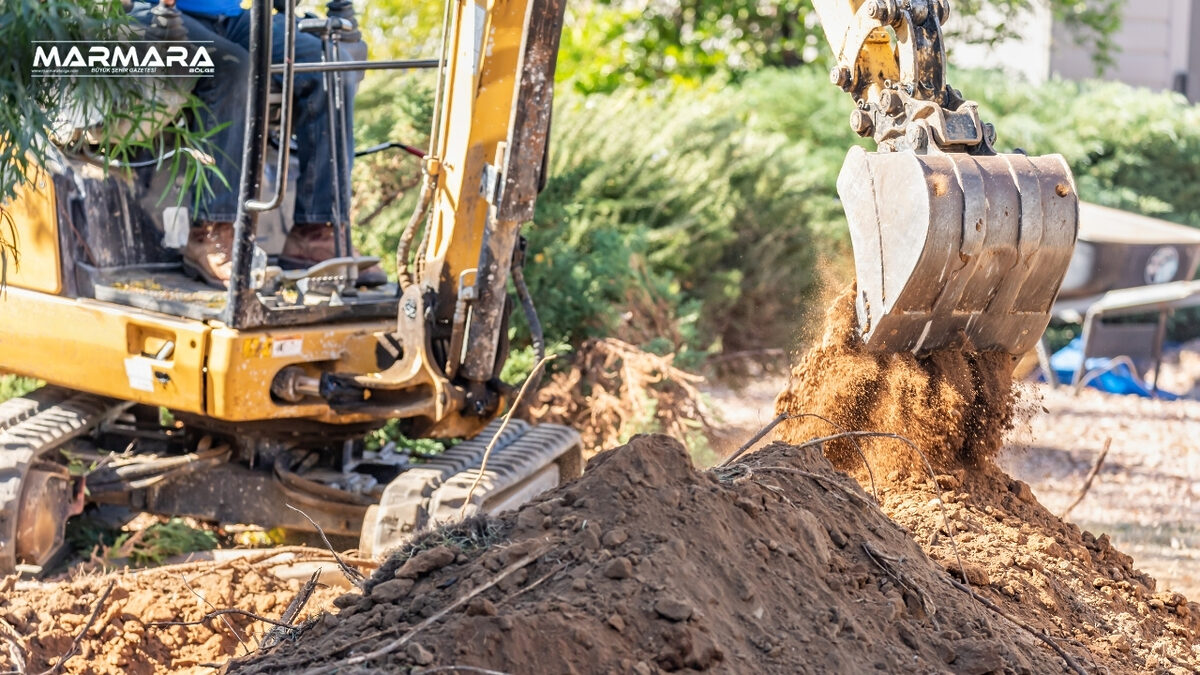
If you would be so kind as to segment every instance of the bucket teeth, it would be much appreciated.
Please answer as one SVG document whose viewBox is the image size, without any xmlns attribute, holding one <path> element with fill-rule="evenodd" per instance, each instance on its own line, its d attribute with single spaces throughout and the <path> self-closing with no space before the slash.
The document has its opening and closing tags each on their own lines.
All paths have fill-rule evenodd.
<svg viewBox="0 0 1200 675">
<path fill-rule="evenodd" d="M 853 245 L 857 279 L 859 328 L 867 347 L 877 351 L 909 351 L 920 353 L 970 342 L 975 348 L 1021 354 L 1033 348 L 1049 321 L 1051 309 L 1071 257 L 1077 233 L 1078 201 L 1070 171 L 1062 156 L 997 155 L 873 153 L 857 147 L 850 150 L 838 180 L 838 190 L 847 215 Z"/>
</svg>

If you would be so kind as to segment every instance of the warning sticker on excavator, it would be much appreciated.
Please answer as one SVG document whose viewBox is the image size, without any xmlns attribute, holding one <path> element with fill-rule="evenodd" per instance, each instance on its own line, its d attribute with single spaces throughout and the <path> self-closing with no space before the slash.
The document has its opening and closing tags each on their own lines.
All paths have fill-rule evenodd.
<svg viewBox="0 0 1200 675">
<path fill-rule="evenodd" d="M 298 337 L 283 337 L 275 339 L 271 351 L 272 357 L 286 357 L 297 356 L 301 354 L 303 343 L 302 338 Z"/>
<path fill-rule="evenodd" d="M 155 392 L 154 383 L 153 370 L 151 364 L 146 360 L 140 357 L 128 357 L 124 363 L 129 387 L 135 390 L 149 392 Z"/>
</svg>

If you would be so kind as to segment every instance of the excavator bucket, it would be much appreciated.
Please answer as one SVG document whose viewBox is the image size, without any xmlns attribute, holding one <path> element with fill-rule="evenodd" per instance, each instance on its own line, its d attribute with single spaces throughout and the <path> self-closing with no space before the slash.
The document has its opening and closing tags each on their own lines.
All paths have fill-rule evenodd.
<svg viewBox="0 0 1200 675">
<path fill-rule="evenodd" d="M 921 353 L 944 347 L 960 347 L 967 341 L 976 348 L 1020 354 L 1033 349 L 1049 322 L 1050 312 L 1072 255 L 1077 232 L 1078 202 L 1071 173 L 1060 155 L 1033 157 L 1015 154 L 979 156 L 958 153 L 918 155 L 912 152 L 873 153 L 856 146 L 850 151 L 837 182 L 850 227 L 857 277 L 859 331 L 870 350 Z"/>
</svg>

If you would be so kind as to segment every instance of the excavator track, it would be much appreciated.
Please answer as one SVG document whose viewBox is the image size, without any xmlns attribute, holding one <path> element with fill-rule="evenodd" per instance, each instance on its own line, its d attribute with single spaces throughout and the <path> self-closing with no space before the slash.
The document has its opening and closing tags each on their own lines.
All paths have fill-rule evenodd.
<svg viewBox="0 0 1200 675">
<path fill-rule="evenodd" d="M 364 553 L 377 556 L 404 543 L 422 531 L 480 513 L 495 513 L 517 508 L 537 494 L 579 476 L 582 471 L 581 441 L 578 432 L 568 427 L 552 424 L 531 425 L 514 419 L 500 436 L 495 436 L 502 423 L 497 419 L 474 438 L 448 449 L 442 454 L 403 473 L 386 487 L 380 503 L 369 508 L 364 521 L 359 548 Z M 481 476 L 480 469 L 492 437 L 496 440 Z"/>
<path fill-rule="evenodd" d="M 18 533 L 23 520 L 33 516 L 22 502 L 27 480 L 36 461 L 68 441 L 89 431 L 102 421 L 124 410 L 130 403 L 54 387 L 44 387 L 23 397 L 15 398 L 0 404 L 0 575 L 16 572 L 19 564 L 39 565 L 45 560 L 23 560 L 19 550 Z"/>
<path fill-rule="evenodd" d="M 21 397 L 11 399 L 0 403 L 0 433 L 24 420 L 49 406 L 56 404 L 70 397 L 72 391 L 55 387 L 42 387 Z"/>
</svg>

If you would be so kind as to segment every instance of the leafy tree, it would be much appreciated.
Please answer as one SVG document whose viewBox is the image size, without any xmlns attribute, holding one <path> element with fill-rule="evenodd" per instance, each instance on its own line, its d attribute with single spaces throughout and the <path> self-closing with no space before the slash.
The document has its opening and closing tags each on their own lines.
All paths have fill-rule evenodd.
<svg viewBox="0 0 1200 675">
<path fill-rule="evenodd" d="M 443 0 L 371 0 L 361 6 L 360 25 L 370 49 L 371 57 L 377 59 L 429 58 L 436 57 L 440 46 L 444 5 Z"/>
<path fill-rule="evenodd" d="M 810 0 L 670 0 L 649 0 L 643 5 L 622 0 L 593 0 L 568 4 L 569 17 L 560 56 L 560 75 L 581 92 L 613 91 L 622 86 L 640 86 L 664 80 L 697 82 L 717 74 L 736 80 L 764 67 L 792 67 L 828 59 L 828 49 Z M 1047 4 L 1055 18 L 1066 23 L 1079 42 L 1094 47 L 1098 65 L 1108 65 L 1115 47 L 1111 39 L 1120 22 L 1121 0 L 952 0 L 951 16 L 945 27 L 947 34 L 976 43 L 991 43 L 1019 35 L 1027 12 L 1036 4 Z"/>
</svg>

